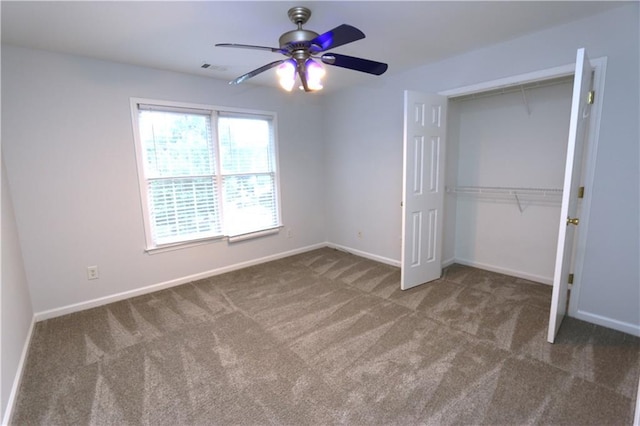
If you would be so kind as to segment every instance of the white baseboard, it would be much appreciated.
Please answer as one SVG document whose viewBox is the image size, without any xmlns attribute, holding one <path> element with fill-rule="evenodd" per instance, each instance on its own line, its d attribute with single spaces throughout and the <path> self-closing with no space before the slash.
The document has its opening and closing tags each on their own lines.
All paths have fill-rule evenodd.
<svg viewBox="0 0 640 426">
<path fill-rule="evenodd" d="M 638 387 L 635 410 L 634 421 L 633 425 L 636 426 L 640 426 L 640 380 L 639 378 Z"/>
<path fill-rule="evenodd" d="M 2 426 L 9 425 L 13 411 L 17 395 L 21 382 L 22 382 L 23 372 L 32 336 L 36 321 L 35 317 L 34 315 L 31 322 L 19 361 L 7 403 L 4 415 L 2 419 Z"/>
<path fill-rule="evenodd" d="M 482 263 L 465 259 L 455 258 L 452 263 L 456 263 L 481 269 L 516 277 L 544 284 L 551 285 L 553 284 L 553 277 L 548 277 L 531 274 L 524 272 Z"/>
<path fill-rule="evenodd" d="M 448 258 L 450 259 L 443 260 L 441 263 L 442 268 L 445 268 L 457 262 L 455 258 Z"/>
<path fill-rule="evenodd" d="M 640 325 L 623 322 L 584 311 L 579 310 L 572 316 L 578 319 L 608 328 L 620 331 L 629 334 L 640 337 Z"/>
<path fill-rule="evenodd" d="M 40 321 L 100 306 L 130 298 L 143 295 L 221 274 L 283 258 L 328 246 L 326 242 L 301 248 L 230 265 L 186 276 L 177 279 L 155 284 L 140 288 L 90 300 L 45 311 L 38 312 L 34 314 L 35 321 Z"/>
<path fill-rule="evenodd" d="M 393 266 L 398 267 L 402 266 L 400 261 L 373 254 L 356 249 L 328 242 L 327 241 L 326 246 L 335 249 L 343 251 L 365 258 L 387 264 Z"/>
</svg>

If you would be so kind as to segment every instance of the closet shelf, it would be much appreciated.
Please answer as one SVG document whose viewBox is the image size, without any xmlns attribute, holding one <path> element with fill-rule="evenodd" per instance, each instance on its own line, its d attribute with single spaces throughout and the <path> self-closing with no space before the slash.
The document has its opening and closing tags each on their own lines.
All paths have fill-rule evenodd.
<svg viewBox="0 0 640 426">
<path fill-rule="evenodd" d="M 524 195 L 550 197 L 557 197 L 562 196 L 563 191 L 562 188 L 545 188 L 523 187 L 499 187 L 477 186 L 459 186 L 451 188 L 447 188 L 448 193 L 464 194 L 503 195 L 515 196 Z"/>
<path fill-rule="evenodd" d="M 513 198 L 516 202 L 520 212 L 523 213 L 527 206 L 537 200 L 548 200 L 553 203 L 560 202 L 563 190 L 559 188 L 544 188 L 522 187 L 497 187 L 475 186 L 459 186 L 452 188 L 446 188 L 446 192 L 450 193 L 489 197 L 495 199 Z M 524 205 L 520 197 L 526 198 L 529 202 Z"/>
</svg>

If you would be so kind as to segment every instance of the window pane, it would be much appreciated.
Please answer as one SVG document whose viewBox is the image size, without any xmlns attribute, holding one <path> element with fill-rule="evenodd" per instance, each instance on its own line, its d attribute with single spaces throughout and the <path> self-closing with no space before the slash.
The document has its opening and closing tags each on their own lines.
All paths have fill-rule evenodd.
<svg viewBox="0 0 640 426">
<path fill-rule="evenodd" d="M 272 132 L 270 120 L 260 118 L 256 119 L 232 117 L 220 117 L 218 121 L 218 128 L 220 148 L 222 174 L 247 173 L 261 173 L 273 171 L 272 152 Z"/>
<path fill-rule="evenodd" d="M 194 178 L 162 179 L 150 181 L 148 186 L 149 196 L 149 205 L 155 244 L 162 244 L 210 236 L 220 235 L 216 190 L 215 180 L 210 178 Z"/>
<path fill-rule="evenodd" d="M 275 177 L 271 174 L 263 175 L 248 175 L 223 177 L 223 198 L 225 218 L 225 234 L 232 236 L 272 228 L 279 225 L 278 221 L 275 184 Z"/>
<path fill-rule="evenodd" d="M 215 160 L 213 156 L 211 133 L 211 118 L 207 115 L 170 112 L 141 110 L 139 114 L 140 137 L 146 170 L 147 178 L 162 177 L 169 177 L 212 174 L 215 169 Z"/>
</svg>

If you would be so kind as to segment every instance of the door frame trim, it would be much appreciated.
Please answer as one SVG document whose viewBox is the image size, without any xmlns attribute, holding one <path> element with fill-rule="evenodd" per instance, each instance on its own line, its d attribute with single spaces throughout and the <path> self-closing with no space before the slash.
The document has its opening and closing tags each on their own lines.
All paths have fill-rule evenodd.
<svg viewBox="0 0 640 426">
<path fill-rule="evenodd" d="M 586 320 L 606 327 L 620 329 L 605 318 L 595 320 L 592 315 L 588 315 L 579 309 L 579 304 L 582 275 L 587 238 L 592 197 L 592 191 L 594 179 L 602 109 L 604 94 L 607 57 L 589 59 L 594 70 L 593 87 L 596 93 L 589 125 L 586 147 L 583 159 L 582 182 L 587 190 L 582 202 L 580 222 L 580 232 L 578 232 L 574 256 L 574 281 L 569 302 L 568 314 L 573 317 Z M 575 73 L 575 63 L 569 64 L 511 76 L 446 90 L 437 93 L 450 98 L 503 88 L 572 75 Z"/>
</svg>

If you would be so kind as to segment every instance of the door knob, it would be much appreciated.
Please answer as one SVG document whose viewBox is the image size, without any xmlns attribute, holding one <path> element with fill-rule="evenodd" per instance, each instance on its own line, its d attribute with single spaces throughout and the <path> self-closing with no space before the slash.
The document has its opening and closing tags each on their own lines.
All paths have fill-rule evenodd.
<svg viewBox="0 0 640 426">
<path fill-rule="evenodd" d="M 567 225 L 571 224 L 576 225 L 580 224 L 579 223 L 579 218 L 569 218 L 568 216 L 567 221 Z"/>
</svg>

